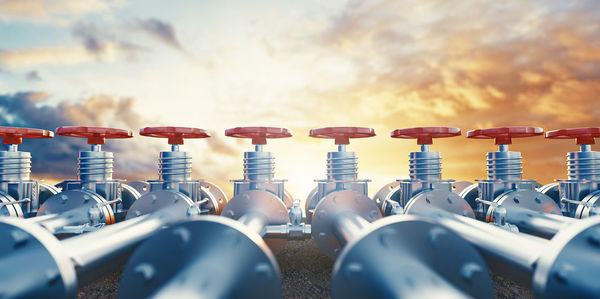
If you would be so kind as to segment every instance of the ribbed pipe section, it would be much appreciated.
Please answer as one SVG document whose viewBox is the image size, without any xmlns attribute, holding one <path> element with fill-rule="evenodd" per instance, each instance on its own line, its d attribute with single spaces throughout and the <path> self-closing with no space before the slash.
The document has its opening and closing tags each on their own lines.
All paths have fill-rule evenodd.
<svg viewBox="0 0 600 299">
<path fill-rule="evenodd" d="M 183 181 L 191 179 L 192 167 L 192 158 L 188 152 L 170 151 L 160 152 L 158 169 L 159 175 L 159 180 L 168 181 Z"/>
<path fill-rule="evenodd" d="M 498 152 L 491 152 L 487 153 L 487 172 L 489 180 L 520 180 L 522 176 L 522 158 L 520 152 L 500 151 Z"/>
<path fill-rule="evenodd" d="M 357 158 L 354 152 L 339 151 L 337 152 L 329 152 L 327 156 L 327 175 L 328 181 L 353 181 L 357 180 L 358 175 Z"/>
<path fill-rule="evenodd" d="M 598 180 L 600 177 L 600 152 L 592 151 L 585 151 L 580 152 L 571 152 L 567 154 L 567 170 L 569 179 L 577 179 Z"/>
<path fill-rule="evenodd" d="M 412 180 L 420 180 L 427 181 L 440 180 L 442 167 L 441 166 L 441 154 L 438 152 L 421 151 L 423 152 L 411 152 L 409 156 L 409 175 Z"/>
<path fill-rule="evenodd" d="M 244 179 L 252 182 L 269 181 L 273 179 L 274 175 L 274 162 L 275 158 L 271 154 L 270 152 L 255 151 L 253 152 L 244 152 L 244 158 L 243 171 Z"/>
<path fill-rule="evenodd" d="M 31 155 L 29 152 L 7 151 L 0 151 L 0 180 L 3 181 L 28 180 L 30 178 L 31 168 Z"/>
<path fill-rule="evenodd" d="M 78 169 L 77 173 L 80 181 L 103 181 L 112 179 L 114 158 L 112 152 L 96 151 L 84 151 L 79 153 L 78 162 Z"/>
</svg>

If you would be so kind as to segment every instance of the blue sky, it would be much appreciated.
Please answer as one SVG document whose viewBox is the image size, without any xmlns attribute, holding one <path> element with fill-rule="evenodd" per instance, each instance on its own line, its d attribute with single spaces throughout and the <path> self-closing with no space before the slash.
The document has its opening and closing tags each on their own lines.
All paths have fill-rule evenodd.
<svg viewBox="0 0 600 299">
<path fill-rule="evenodd" d="M 493 126 L 534 125 L 550 129 L 598 125 L 600 113 L 600 9 L 596 1 L 397 1 L 240 1 L 0 0 L 0 99 L 4 101 L 2 125 L 34 125 L 57 126 L 63 123 L 122 127 L 136 131 L 142 126 L 160 125 L 193 126 L 212 130 L 213 142 L 191 141 L 185 147 L 194 152 L 196 175 L 230 187 L 229 179 L 241 176 L 241 154 L 250 144 L 223 137 L 224 128 L 248 125 L 285 126 L 296 132 L 293 140 L 279 140 L 268 146 L 277 155 L 277 177 L 290 179 L 290 190 L 302 199 L 325 171 L 325 153 L 333 148 L 332 143 L 306 137 L 310 128 L 339 125 L 375 127 L 379 137 L 355 142 L 350 148 L 359 152 L 361 177 L 373 179 L 372 192 L 395 178 L 407 177 L 407 154 L 416 148 L 412 142 L 389 139 L 391 129 L 416 126 L 458 126 L 464 130 Z M 459 137 L 433 145 L 445 155 L 445 178 L 473 180 L 484 176 L 483 152 L 494 149 L 491 144 Z M 552 142 L 552 148 L 539 152 L 539 144 L 547 141 L 541 139 L 517 141 L 514 148 L 526 151 L 526 176 L 546 182 L 565 176 L 564 153 L 575 148 L 568 142 Z M 165 148 L 163 142 L 137 136 L 134 141 L 120 142 L 113 149 L 119 153 L 118 174 L 125 179 L 155 178 L 156 151 Z M 54 171 L 40 163 L 33 175 L 59 179 L 72 176 L 68 170 Z M 26 115 L 44 110 L 56 122 L 39 122 Z M 75 143 L 60 153 L 75 156 L 82 144 Z M 29 105 L 27 109 L 9 108 L 16 100 Z"/>
</svg>

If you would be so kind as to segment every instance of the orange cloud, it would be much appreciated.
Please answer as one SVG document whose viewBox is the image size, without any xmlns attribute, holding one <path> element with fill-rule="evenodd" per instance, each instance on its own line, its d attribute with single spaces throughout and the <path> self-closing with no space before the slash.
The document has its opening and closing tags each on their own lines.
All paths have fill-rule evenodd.
<svg viewBox="0 0 600 299">
<path fill-rule="evenodd" d="M 361 169 L 378 169 L 384 172 L 372 173 L 375 189 L 386 183 L 378 177 L 389 177 L 391 171 L 399 177 L 408 173 L 407 153 L 418 149 L 412 141 L 383 141 L 393 128 L 420 126 L 458 126 L 465 131 L 480 127 L 531 125 L 552 129 L 567 127 L 600 126 L 600 44 L 596 43 L 600 35 L 600 15 L 595 14 L 595 1 L 582 1 L 557 9 L 560 3 L 536 1 L 497 5 L 492 2 L 400 1 L 378 1 L 362 2 L 352 1 L 332 19 L 330 25 L 314 38 L 323 53 L 351 62 L 357 71 L 356 80 L 347 85 L 323 90 L 305 90 L 300 105 L 294 106 L 321 123 L 365 125 L 376 127 L 382 137 L 368 141 L 370 150 L 361 160 Z M 549 141 L 539 137 L 514 141 L 513 150 L 522 150 L 525 158 L 525 176 L 546 183 L 566 175 L 564 156 L 567 151 L 577 151 L 574 142 Z M 440 141 L 432 148 L 442 151 L 445 158 L 445 177 L 471 180 L 485 177 L 484 152 L 496 150 L 492 141 L 470 140 L 461 137 Z M 389 168 L 390 163 L 398 166 L 393 170 Z"/>
</svg>

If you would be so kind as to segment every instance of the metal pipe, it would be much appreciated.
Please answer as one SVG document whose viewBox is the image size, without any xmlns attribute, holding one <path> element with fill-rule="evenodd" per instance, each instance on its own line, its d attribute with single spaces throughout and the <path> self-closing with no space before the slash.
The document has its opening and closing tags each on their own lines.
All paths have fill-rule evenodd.
<svg viewBox="0 0 600 299">
<path fill-rule="evenodd" d="M 340 244 L 340 245 L 344 246 L 352 240 L 356 238 L 370 223 L 363 218 L 359 215 L 355 213 L 351 212 L 347 212 L 336 216 L 334 222 L 335 230 L 335 234 Z"/>
<path fill-rule="evenodd" d="M 517 225 L 520 231 L 549 239 L 553 237 L 561 229 L 577 220 L 573 218 L 565 217 L 565 216 L 539 212 L 521 208 L 511 207 L 504 216 L 506 222 Z"/>
<path fill-rule="evenodd" d="M 397 277 L 388 275 L 379 271 L 369 273 L 369 280 L 379 282 L 378 287 L 380 293 L 397 298 L 435 298 L 439 297 L 450 298 L 469 298 L 469 296 L 449 282 L 441 275 L 419 261 L 419 258 L 404 258 L 395 261 L 397 268 L 406 269 L 410 269 L 412 285 L 408 288 L 399 282 Z M 348 211 L 335 216 L 333 223 L 334 227 L 334 234 L 339 243 L 344 247 L 353 240 L 358 239 L 371 224 L 357 213 Z M 379 259 L 368 259 L 372 263 L 379 263 Z M 431 281 L 436 281 L 435 285 L 430 284 Z"/>
<path fill-rule="evenodd" d="M 541 238 L 510 232 L 489 224 L 484 223 L 470 218 L 450 213 L 440 210 L 434 210 L 421 213 L 425 216 L 433 217 L 437 222 L 451 229 L 479 249 L 487 260 L 489 265 L 495 272 L 518 281 L 529 283 L 535 269 L 535 263 L 539 258 L 541 253 L 550 245 L 550 241 Z"/>
<path fill-rule="evenodd" d="M 238 221 L 245 225 L 251 230 L 258 233 L 261 237 L 265 235 L 265 228 L 268 224 L 268 217 L 262 213 L 254 210 L 250 210 L 241 216 Z"/>
<path fill-rule="evenodd" d="M 81 207 L 74 210 L 71 210 L 63 213 L 46 215 L 38 216 L 30 218 L 29 217 L 30 221 L 34 222 L 43 227 L 51 233 L 54 234 L 59 231 L 63 228 L 67 226 L 72 226 L 81 225 L 91 222 L 88 213 L 89 207 Z"/>
<path fill-rule="evenodd" d="M 122 265 L 136 245 L 165 225 L 169 225 L 182 219 L 181 215 L 173 213 L 168 209 L 164 209 L 151 214 L 141 216 L 106 227 L 99 231 L 78 236 L 67 239 L 61 242 L 65 251 L 68 252 L 75 265 L 78 277 L 79 285 L 84 285 L 109 272 Z"/>
</svg>

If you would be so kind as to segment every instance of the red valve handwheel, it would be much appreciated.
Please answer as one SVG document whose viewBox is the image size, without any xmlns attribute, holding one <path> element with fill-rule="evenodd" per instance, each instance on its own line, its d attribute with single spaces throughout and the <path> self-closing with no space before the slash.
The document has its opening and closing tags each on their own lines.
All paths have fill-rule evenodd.
<svg viewBox="0 0 600 299">
<path fill-rule="evenodd" d="M 512 138 L 519 138 L 537 136 L 543 134 L 543 129 L 539 127 L 500 127 L 496 128 L 480 129 L 472 130 L 467 132 L 467 137 L 477 139 L 495 139 L 495 145 L 501 145 L 512 144 Z"/>
<path fill-rule="evenodd" d="M 22 144 L 22 138 L 34 139 L 47 138 L 53 138 L 55 134 L 51 131 L 40 129 L 27 128 L 15 127 L 0 127 L 0 136 L 3 140 L 3 144 L 14 144 L 18 145 Z"/>
<path fill-rule="evenodd" d="M 101 145 L 105 144 L 105 139 L 114 139 L 129 138 L 133 137 L 132 131 L 128 130 L 114 128 L 98 127 L 74 126 L 68 126 L 64 127 L 60 127 L 56 129 L 56 134 L 62 136 L 88 138 L 88 144 L 94 144 Z"/>
<path fill-rule="evenodd" d="M 326 128 L 311 129 L 309 133 L 309 137 L 322 138 L 328 138 L 335 139 L 335 144 L 349 144 L 349 138 L 361 138 L 372 137 L 376 135 L 374 129 L 365 127 L 324 127 Z"/>
<path fill-rule="evenodd" d="M 267 143 L 267 139 L 278 138 L 282 138 L 291 137 L 292 135 L 291 131 L 285 128 L 271 127 L 237 127 L 235 128 L 228 129 L 224 132 L 226 136 L 240 138 L 251 138 L 254 145 L 262 145 Z"/>
<path fill-rule="evenodd" d="M 588 145 L 595 144 L 594 138 L 600 137 L 600 127 L 587 127 L 585 128 L 580 128 L 562 129 L 550 131 L 546 132 L 545 138 L 556 139 L 568 139 L 577 138 L 577 145 Z"/>
<path fill-rule="evenodd" d="M 428 145 L 433 143 L 433 138 L 440 138 L 453 137 L 461 135 L 461 129 L 453 127 L 415 127 L 413 128 L 397 129 L 391 132 L 391 137 L 394 138 L 413 139 L 417 139 L 417 144 L 422 145 Z"/>
<path fill-rule="evenodd" d="M 164 138 L 168 138 L 168 143 L 172 145 L 175 144 L 184 144 L 184 139 L 197 138 L 206 138 L 211 137 L 207 131 L 203 129 L 198 128 L 184 127 L 173 127 L 168 126 L 164 127 L 146 127 L 140 130 L 140 135 L 150 137 Z"/>
</svg>

